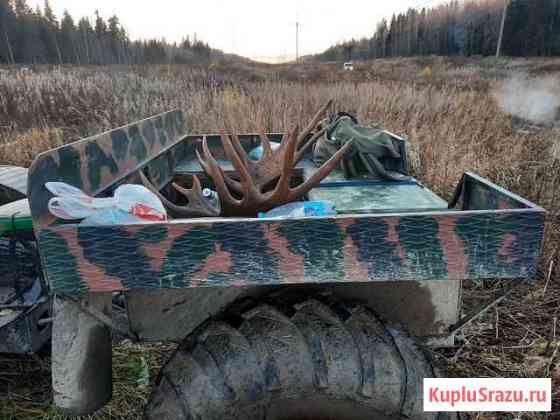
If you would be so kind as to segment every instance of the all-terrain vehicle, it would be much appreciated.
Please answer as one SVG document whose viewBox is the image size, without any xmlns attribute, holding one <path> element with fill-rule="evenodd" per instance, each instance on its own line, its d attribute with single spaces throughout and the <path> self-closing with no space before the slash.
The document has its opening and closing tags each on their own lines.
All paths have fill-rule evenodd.
<svg viewBox="0 0 560 420">
<path fill-rule="evenodd" d="M 28 173 L 29 211 L 21 201 L 16 209 L 1 207 L 3 232 L 6 243 L 3 260 L 11 263 L 0 281 L 0 352 L 34 352 L 51 334 L 54 402 L 71 416 L 91 413 L 110 401 L 112 389 L 111 329 L 142 341 L 172 341 L 181 343 L 161 372 L 145 416 L 155 419 L 297 419 L 446 418 L 443 414 L 422 412 L 422 379 L 438 375 L 423 347 L 453 345 L 453 332 L 471 318 L 461 318 L 461 287 L 463 279 L 523 279 L 535 276 L 543 238 L 544 210 L 472 173 L 465 173 L 450 204 L 409 176 L 405 139 L 386 132 L 400 156 L 383 157 L 382 165 L 397 176 L 391 181 L 366 177 L 347 179 L 336 169 L 320 175 L 309 154 L 293 145 L 288 134 L 245 134 L 231 141 L 224 135 L 195 135 L 180 111 L 172 111 L 46 152 L 37 157 Z M 50 181 L 66 182 L 95 197 L 110 197 L 118 186 L 129 183 L 147 185 L 165 201 L 173 218 L 165 222 L 96 226 L 60 222 L 47 210 L 51 195 L 44 184 Z M 246 215 L 253 210 L 247 196 L 267 205 L 283 194 L 250 190 L 251 168 L 266 183 L 275 176 L 247 161 L 246 156 L 260 144 L 269 158 L 278 148 L 299 159 L 273 190 L 291 194 L 306 184 L 305 200 L 327 200 L 336 204 L 337 215 L 278 219 Z M 222 204 L 233 216 L 227 217 L 200 197 L 201 187 L 236 190 Z M 126 329 L 111 316 L 114 295 L 123 296 L 129 320 Z M 34 223 L 30 232 L 29 209 Z"/>
</svg>

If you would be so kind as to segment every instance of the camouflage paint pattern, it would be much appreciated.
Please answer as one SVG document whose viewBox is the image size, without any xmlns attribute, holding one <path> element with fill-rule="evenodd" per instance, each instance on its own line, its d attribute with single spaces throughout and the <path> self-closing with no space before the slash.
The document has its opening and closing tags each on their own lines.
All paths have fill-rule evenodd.
<svg viewBox="0 0 560 420">
<path fill-rule="evenodd" d="M 462 178 L 463 186 L 463 198 L 464 202 L 463 207 L 464 210 L 477 210 L 518 209 L 535 207 L 532 203 L 504 189 L 493 184 L 473 173 L 468 173 Z"/>
<path fill-rule="evenodd" d="M 184 136 L 185 124 L 180 111 L 172 111 L 39 155 L 30 170 L 28 187 L 32 214 L 45 274 L 54 293 L 78 295 L 87 292 L 107 292 L 119 290 L 287 284 L 449 279 L 532 277 L 535 273 L 541 248 L 545 211 L 469 172 L 464 178 L 463 211 L 444 211 L 416 213 L 351 215 L 328 218 L 277 220 L 239 219 L 191 219 L 159 224 L 99 227 L 57 224 L 48 212 L 47 205 L 50 195 L 43 185 L 48 181 L 63 181 L 78 187 L 91 195 L 110 194 L 115 187 L 124 182 L 134 182 L 137 170 L 146 167 L 153 182 L 164 187 L 173 177 L 179 162 L 190 156 L 198 136 Z M 254 142 L 254 135 L 243 136 L 248 143 Z"/>
<path fill-rule="evenodd" d="M 38 156 L 29 170 L 28 191 L 35 230 L 37 233 L 44 227 L 56 222 L 48 211 L 47 204 L 51 196 L 44 186 L 47 181 L 58 181 L 65 182 L 81 189 L 89 195 L 96 196 L 123 181 L 129 176 L 152 161 L 156 163 L 155 172 L 161 172 L 161 161 L 155 159 L 181 141 L 186 129 L 182 112 L 177 110 L 162 114 L 95 136 L 49 151 Z"/>
<path fill-rule="evenodd" d="M 544 213 L 538 210 L 523 210 L 480 212 L 446 212 L 434 214 L 360 216 L 296 220 L 196 221 L 146 225 L 93 227 L 81 226 L 53 226 L 43 230 L 40 239 L 45 268 L 55 293 L 72 294 L 140 289 L 181 288 L 216 286 L 226 287 L 302 283 L 321 283 L 486 278 L 518 278 L 535 276 L 543 234 Z"/>
</svg>

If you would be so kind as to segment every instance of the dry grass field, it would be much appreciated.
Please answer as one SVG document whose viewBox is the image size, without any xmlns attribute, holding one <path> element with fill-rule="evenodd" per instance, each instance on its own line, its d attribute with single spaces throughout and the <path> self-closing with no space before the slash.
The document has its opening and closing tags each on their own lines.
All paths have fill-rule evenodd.
<svg viewBox="0 0 560 420">
<path fill-rule="evenodd" d="M 296 123 L 303 124 L 322 103 L 333 97 L 337 109 L 353 113 L 363 122 L 380 124 L 389 130 L 406 136 L 411 142 L 411 160 L 415 176 L 447 199 L 464 171 L 474 171 L 539 204 L 549 211 L 545 247 L 537 283 L 520 288 L 488 313 L 465 329 L 463 341 L 454 348 L 439 351 L 433 355 L 454 376 L 554 377 L 556 410 L 560 414 L 560 329 L 557 321 L 560 313 L 560 128 L 555 116 L 560 100 L 559 84 L 560 60 L 446 60 L 439 57 L 359 63 L 354 72 L 342 72 L 337 64 L 246 67 L 233 71 L 215 66 L 208 69 L 195 69 L 186 67 L 90 68 L 35 69 L 25 73 L 12 69 L 0 70 L 0 163 L 28 165 L 37 153 L 48 148 L 174 108 L 182 108 L 192 131 L 211 132 L 231 124 L 238 132 L 253 131 L 257 115 L 264 115 L 268 131 L 283 130 Z M 50 402 L 49 357 L 15 358 L 0 356 L 0 419 L 60 419 Z M 115 397 L 111 404 L 92 419 L 141 418 L 141 408 L 149 394 L 150 384 L 172 346 L 140 345 L 125 341 L 114 348 Z M 466 285 L 464 311 L 498 293 L 506 283 L 482 281 Z M 473 417 L 480 419 L 544 418 L 529 414 Z M 546 109 L 533 109 L 547 103 Z"/>
</svg>

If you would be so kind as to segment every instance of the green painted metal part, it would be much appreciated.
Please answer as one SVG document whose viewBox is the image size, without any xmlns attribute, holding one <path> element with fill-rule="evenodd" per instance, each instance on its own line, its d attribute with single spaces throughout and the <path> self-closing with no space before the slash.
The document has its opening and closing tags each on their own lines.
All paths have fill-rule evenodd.
<svg viewBox="0 0 560 420">
<path fill-rule="evenodd" d="M 448 203 L 431 191 L 415 181 L 393 182 L 369 182 L 354 183 L 337 182 L 330 184 L 322 183 L 323 187 L 312 190 L 309 194 L 309 199 L 315 201 L 329 201 L 335 204 L 337 212 L 342 214 L 365 213 L 378 213 L 432 211 L 440 211 L 448 209 Z"/>
<path fill-rule="evenodd" d="M 29 232 L 33 230 L 33 223 L 30 212 L 28 201 L 27 199 L 22 199 L 11 203 L 0 206 L 0 236 L 10 233 L 29 231 Z"/>
<path fill-rule="evenodd" d="M 0 218 L 0 236 L 5 234 L 12 233 L 27 231 L 33 231 L 33 223 L 31 217 L 21 218 Z"/>
<path fill-rule="evenodd" d="M 26 187 L 28 175 L 28 170 L 25 168 L 12 166 L 0 165 L 0 236 L 9 233 L 28 231 L 32 231 L 32 221 L 28 201 L 26 198 Z"/>
</svg>

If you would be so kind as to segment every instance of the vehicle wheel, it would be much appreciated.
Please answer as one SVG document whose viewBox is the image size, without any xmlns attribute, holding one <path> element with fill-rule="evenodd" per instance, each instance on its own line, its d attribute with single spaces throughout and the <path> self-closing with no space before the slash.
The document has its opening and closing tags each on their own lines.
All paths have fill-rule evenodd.
<svg viewBox="0 0 560 420">
<path fill-rule="evenodd" d="M 157 386 L 145 411 L 147 419 L 200 419 L 335 420 L 446 419 L 446 414 L 422 413 L 422 378 L 436 376 L 431 363 L 416 342 L 404 332 L 388 329 L 368 308 L 336 302 L 311 299 L 295 305 L 275 305 L 261 304 L 243 312 L 240 320 L 210 321 L 186 338 L 161 372 Z"/>
</svg>

